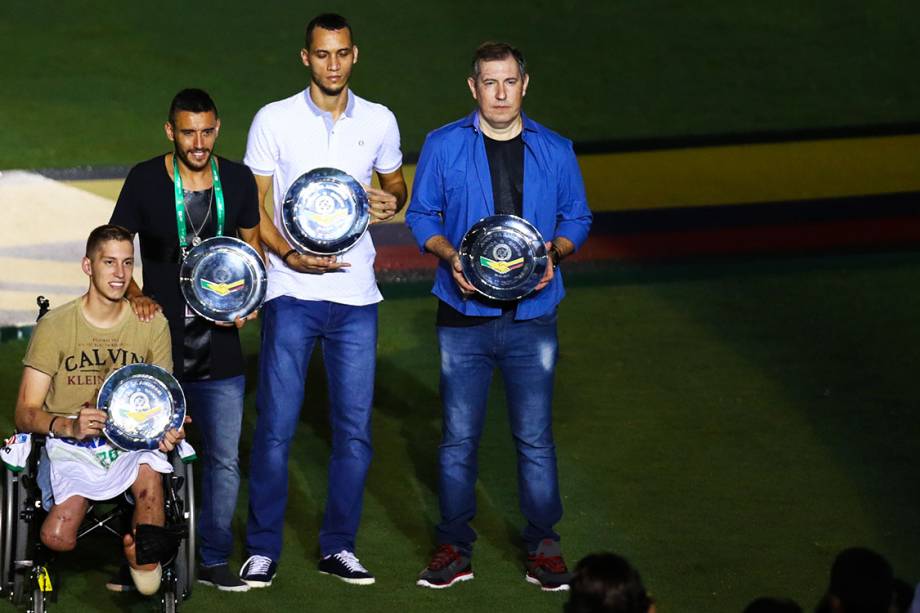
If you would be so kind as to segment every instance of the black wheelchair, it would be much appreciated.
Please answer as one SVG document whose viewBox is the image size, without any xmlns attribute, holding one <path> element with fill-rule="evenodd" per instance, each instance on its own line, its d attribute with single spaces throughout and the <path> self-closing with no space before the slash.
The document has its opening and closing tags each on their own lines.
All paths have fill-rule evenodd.
<svg viewBox="0 0 920 613">
<path fill-rule="evenodd" d="M 42 505 L 42 493 L 37 480 L 39 465 L 43 458 L 44 436 L 32 435 L 32 448 L 24 468 L 17 472 L 6 466 L 0 468 L 5 474 L 0 480 L 0 593 L 8 598 L 18 607 L 25 606 L 30 613 L 44 613 L 57 599 L 57 582 L 51 566 L 56 555 L 41 543 L 40 532 L 46 513 Z M 194 478 L 192 464 L 184 462 L 176 450 L 167 455 L 174 471 L 163 476 L 166 527 L 180 539 L 175 554 L 170 560 L 164 560 L 159 597 L 160 610 L 166 613 L 177 612 L 182 601 L 190 596 L 196 573 L 195 546 L 195 519 Z M 130 529 L 133 506 L 126 496 L 122 495 L 111 500 L 102 502 L 91 501 L 85 517 L 78 531 L 78 541 L 90 534 L 99 532 L 108 533 L 118 539 L 119 546 L 124 534 Z M 39 296 L 39 319 L 48 309 L 47 300 Z"/>
<path fill-rule="evenodd" d="M 29 612 L 42 613 L 57 599 L 56 582 L 51 570 L 54 554 L 46 549 L 40 541 L 40 530 L 46 514 L 42 506 L 42 493 L 37 481 L 39 464 L 42 460 L 43 437 L 33 435 L 31 451 L 25 469 L 15 473 L 7 467 L 0 489 L 0 590 L 17 606 L 26 606 Z M 177 451 L 167 454 L 174 471 L 163 476 L 166 526 L 181 537 L 173 559 L 164 561 L 159 597 L 161 611 L 166 613 L 177 611 L 181 602 L 191 594 L 195 571 L 195 508 L 192 464 L 183 462 Z M 78 531 L 78 540 L 97 531 L 110 533 L 120 541 L 130 523 L 133 507 L 124 495 L 107 502 L 91 502 L 86 516 Z"/>
</svg>

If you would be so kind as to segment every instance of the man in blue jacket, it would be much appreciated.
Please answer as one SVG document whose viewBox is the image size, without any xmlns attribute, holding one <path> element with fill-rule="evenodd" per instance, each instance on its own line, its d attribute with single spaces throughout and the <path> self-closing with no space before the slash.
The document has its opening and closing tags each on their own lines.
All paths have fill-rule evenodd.
<svg viewBox="0 0 920 613">
<path fill-rule="evenodd" d="M 528 118 L 521 110 L 529 79 L 522 53 L 506 43 L 483 43 L 475 52 L 468 84 L 478 110 L 429 134 L 422 149 L 406 220 L 421 248 L 440 257 L 433 292 L 438 298 L 437 327 L 441 356 L 441 395 L 443 406 L 443 438 L 440 448 L 440 522 L 437 528 L 438 547 L 416 584 L 439 589 L 473 578 L 471 555 L 476 534 L 469 525 L 475 514 L 475 485 L 477 478 L 477 450 L 485 415 L 488 391 L 494 369 L 498 366 L 504 379 L 511 427 L 517 448 L 520 508 L 528 523 L 522 534 L 528 549 L 526 580 L 550 591 L 568 589 L 569 575 L 554 527 L 562 515 L 552 428 L 553 379 L 558 351 L 556 315 L 564 290 L 558 263 L 576 250 L 586 239 L 592 218 L 571 142 Z M 478 296 L 463 274 L 457 249 L 463 236 L 480 218 L 495 214 L 514 214 L 529 220 L 548 241 L 547 248 L 551 263 L 533 293 L 518 301 L 499 303 Z"/>
</svg>

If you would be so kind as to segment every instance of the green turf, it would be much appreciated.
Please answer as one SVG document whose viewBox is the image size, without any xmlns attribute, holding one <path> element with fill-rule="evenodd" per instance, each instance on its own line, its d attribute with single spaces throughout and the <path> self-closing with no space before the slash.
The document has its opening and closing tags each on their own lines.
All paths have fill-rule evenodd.
<svg viewBox="0 0 920 613">
<path fill-rule="evenodd" d="M 401 123 L 404 151 L 418 151 L 426 132 L 467 112 L 472 107 L 464 80 L 470 50 L 483 39 L 507 39 L 521 46 L 529 56 L 532 78 L 526 106 L 532 115 L 578 141 L 917 121 L 920 117 L 920 82 L 916 77 L 920 55 L 920 5 L 900 0 L 838 0 L 759 2 L 588 1 L 508 0 L 501 2 L 382 2 L 334 0 L 321 6 L 298 2 L 206 1 L 193 3 L 109 2 L 102 0 L 6 0 L 0 10 L 0 118 L 0 169 L 136 163 L 165 149 L 162 127 L 170 97 L 182 87 L 201 86 L 213 93 L 224 119 L 219 149 L 232 158 L 241 157 L 249 124 L 259 106 L 302 89 L 308 77 L 298 58 L 304 23 L 319 10 L 340 10 L 353 20 L 361 53 L 353 81 L 357 93 L 392 107 Z"/>
<path fill-rule="evenodd" d="M 634 560 L 665 612 L 737 612 L 758 594 L 793 596 L 809 610 L 819 598 L 834 553 L 851 544 L 867 544 L 887 555 L 902 578 L 920 580 L 920 534 L 917 530 L 916 443 L 920 438 L 915 382 L 920 353 L 920 328 L 915 324 L 920 300 L 920 255 L 909 253 L 722 262 L 704 261 L 665 266 L 616 266 L 573 278 L 560 315 L 561 352 L 555 402 L 556 434 L 566 515 L 559 527 L 570 563 L 595 550 L 616 550 Z M 517 535 L 522 521 L 517 511 L 514 458 L 499 385 L 494 390 L 481 450 L 476 580 L 440 593 L 416 588 L 412 583 L 430 551 L 436 517 L 436 450 L 440 429 L 432 300 L 425 285 L 384 286 L 374 423 L 375 457 L 369 479 L 358 554 L 379 578 L 375 587 L 349 587 L 315 573 L 316 539 L 324 496 L 328 436 L 321 369 L 315 362 L 311 370 L 312 387 L 292 453 L 285 549 L 275 587 L 234 596 L 198 588 L 189 608 L 234 610 L 391 611 L 469 610 L 560 611 L 564 596 L 542 593 L 523 582 Z M 73 566 L 97 567 L 101 553 L 83 554 L 63 561 L 63 610 L 150 610 L 134 597 L 99 592 L 107 573 L 95 570 L 79 577 Z M 0 344 L 0 396 L 13 405 L 24 342 Z M 250 372 L 243 456 L 247 458 L 254 415 L 256 328 L 244 334 Z M 245 517 L 245 490 L 237 513 Z"/>
</svg>

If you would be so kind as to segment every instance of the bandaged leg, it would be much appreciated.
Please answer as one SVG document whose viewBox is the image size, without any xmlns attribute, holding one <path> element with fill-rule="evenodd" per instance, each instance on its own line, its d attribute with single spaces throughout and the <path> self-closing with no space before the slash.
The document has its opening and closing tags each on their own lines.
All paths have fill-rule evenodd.
<svg viewBox="0 0 920 613">
<path fill-rule="evenodd" d="M 187 534 L 185 526 L 176 526 L 164 527 L 146 524 L 138 524 L 135 529 L 134 537 L 136 562 L 138 566 L 155 563 L 166 565 L 174 559 L 181 539 Z"/>
<path fill-rule="evenodd" d="M 136 552 L 136 543 L 133 534 L 125 534 L 123 541 L 125 556 L 129 564 L 129 570 L 136 587 L 141 594 L 148 595 L 152 595 L 158 590 L 162 574 L 162 569 L 160 563 L 140 565 L 137 563 Z"/>
<path fill-rule="evenodd" d="M 162 572 L 161 564 L 157 564 L 153 570 L 139 570 L 129 566 L 129 570 L 138 592 L 146 596 L 152 595 L 158 591 L 161 582 Z"/>
<path fill-rule="evenodd" d="M 162 526 L 164 522 L 164 513 L 162 489 L 162 476 L 148 465 L 143 464 L 139 466 L 137 478 L 130 489 L 135 500 L 134 525 L 147 524 Z M 130 573 L 139 592 L 145 595 L 154 594 L 159 588 L 162 575 L 162 567 L 159 562 L 144 558 L 138 559 L 138 544 L 133 533 L 125 535 L 123 543 L 125 555 L 130 567 Z M 151 549 L 149 541 L 141 544 L 144 551 Z"/>
</svg>

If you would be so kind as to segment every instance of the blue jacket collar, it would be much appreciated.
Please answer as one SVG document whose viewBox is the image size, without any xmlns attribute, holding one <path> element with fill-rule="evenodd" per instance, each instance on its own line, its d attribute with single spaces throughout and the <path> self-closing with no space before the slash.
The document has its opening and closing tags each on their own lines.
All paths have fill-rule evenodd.
<svg viewBox="0 0 920 613">
<path fill-rule="evenodd" d="M 473 111 L 461 121 L 460 126 L 465 127 L 473 128 L 475 132 L 480 132 L 480 115 L 479 115 L 478 109 Z M 523 122 L 523 131 L 530 132 L 538 132 L 538 124 L 529 118 L 526 114 L 522 112 L 521 115 Z"/>
</svg>

